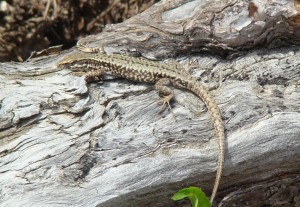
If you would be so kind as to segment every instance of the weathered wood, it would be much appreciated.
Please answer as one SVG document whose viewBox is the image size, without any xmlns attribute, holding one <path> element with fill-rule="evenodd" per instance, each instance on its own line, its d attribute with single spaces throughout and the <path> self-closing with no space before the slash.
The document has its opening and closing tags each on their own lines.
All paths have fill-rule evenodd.
<svg viewBox="0 0 300 207">
<path fill-rule="evenodd" d="M 144 12 L 120 24 L 114 25 L 107 25 L 102 33 L 93 36 L 89 36 L 80 40 L 91 47 L 99 47 L 101 44 L 108 53 L 121 52 L 140 54 L 151 59 L 158 59 L 162 57 L 169 57 L 185 55 L 197 52 L 206 52 L 230 56 L 235 56 L 246 50 L 262 45 L 270 47 L 276 47 L 287 44 L 299 44 L 300 27 L 299 26 L 299 15 L 297 9 L 293 1 L 285 1 L 277 2 L 264 0 L 260 1 L 250 1 L 239 0 L 233 1 L 229 0 L 221 1 L 216 0 L 210 1 L 196 0 L 192 1 L 188 0 L 179 0 L 175 1 L 161 1 Z"/>
<path fill-rule="evenodd" d="M 203 103 L 192 94 L 185 91 L 175 90 L 176 98 L 174 109 L 177 121 L 173 119 L 172 114 L 167 110 L 159 114 L 160 109 L 157 103 L 160 99 L 150 85 L 138 84 L 123 80 L 113 80 L 109 77 L 102 83 L 86 84 L 83 78 L 71 75 L 68 70 L 56 71 L 56 63 L 65 54 L 32 60 L 24 63 L 0 63 L 0 141 L 0 206 L 183 206 L 169 199 L 180 188 L 192 185 L 201 187 L 208 195 L 211 191 L 215 175 L 217 157 L 217 146 L 211 118 Z M 155 22 L 150 23 L 156 10 L 163 7 L 161 2 L 149 10 L 125 23 L 108 27 L 106 31 L 98 36 L 87 37 L 84 41 L 97 47 L 101 36 L 105 51 L 130 51 L 135 50 L 147 57 L 160 57 L 168 54 L 180 54 L 179 63 L 193 75 L 209 85 L 220 84 L 217 88 L 211 91 L 222 111 L 227 135 L 225 169 L 217 199 L 219 206 L 278 205 L 282 203 L 292 206 L 300 205 L 299 185 L 300 161 L 300 71 L 299 66 L 300 46 L 272 49 L 253 49 L 229 60 L 215 54 L 229 53 L 256 46 L 256 41 L 250 42 L 235 33 L 220 36 L 218 40 L 221 44 L 216 44 L 214 38 L 210 39 L 200 35 L 205 29 L 201 21 L 211 22 L 211 18 L 204 19 L 208 12 L 218 17 L 224 11 L 224 22 L 234 22 L 229 17 L 230 8 L 242 3 L 237 2 L 231 6 L 221 6 L 225 3 L 211 1 L 210 7 L 199 1 L 183 2 L 177 9 L 163 12 L 160 21 L 167 22 L 158 30 L 166 35 L 156 36 L 149 33 Z M 296 14 L 289 2 L 285 6 L 285 10 L 274 3 L 275 14 L 265 19 L 264 31 L 269 31 L 268 41 L 258 42 L 277 42 L 276 37 L 288 35 L 292 42 L 297 27 L 285 27 L 279 32 L 271 22 L 277 22 L 280 15 L 287 17 L 280 24 L 288 25 L 289 14 Z M 176 23 L 185 27 L 200 28 L 192 30 L 196 41 L 178 41 L 186 38 L 185 33 L 180 33 L 174 38 L 170 32 L 171 25 Z M 200 53 L 184 57 L 183 51 L 189 50 L 194 51 L 208 50 L 211 54 Z M 137 27 L 140 20 L 140 32 L 128 31 L 128 26 Z M 137 34 L 143 37 L 147 34 L 152 38 L 138 41 Z M 183 50 L 177 51 L 177 46 L 183 46 Z M 113 38 L 119 45 L 110 42 Z M 129 39 L 133 44 L 124 44 Z M 183 17 L 178 17 L 180 9 Z M 154 46 L 146 50 L 150 43 Z"/>
</svg>

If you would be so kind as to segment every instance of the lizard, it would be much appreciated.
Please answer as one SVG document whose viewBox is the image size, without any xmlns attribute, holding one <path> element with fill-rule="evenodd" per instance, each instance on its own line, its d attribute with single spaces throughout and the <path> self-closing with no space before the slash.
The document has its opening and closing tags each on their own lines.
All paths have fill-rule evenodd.
<svg viewBox="0 0 300 207">
<path fill-rule="evenodd" d="M 58 68 L 62 68 L 62 67 L 71 69 L 74 74 L 85 74 L 85 79 L 87 82 L 96 78 L 101 78 L 101 76 L 106 74 L 124 78 L 130 80 L 139 82 L 155 84 L 155 87 L 158 91 L 160 96 L 163 96 L 163 105 L 168 104 L 169 108 L 170 106 L 169 102 L 173 99 L 174 95 L 173 90 L 169 87 L 172 86 L 176 88 L 188 90 L 198 96 L 205 104 L 208 110 L 211 114 L 214 122 L 214 126 L 217 138 L 219 154 L 218 159 L 216 177 L 210 200 L 212 204 L 216 195 L 220 182 L 224 163 L 225 151 L 224 141 L 225 139 L 224 127 L 219 107 L 209 93 L 207 89 L 192 76 L 177 69 L 173 66 L 139 57 L 135 57 L 121 54 L 114 54 L 108 55 L 103 51 L 90 48 L 85 48 L 81 45 L 77 43 L 77 49 L 75 53 L 71 53 L 63 57 L 58 63 Z"/>
</svg>

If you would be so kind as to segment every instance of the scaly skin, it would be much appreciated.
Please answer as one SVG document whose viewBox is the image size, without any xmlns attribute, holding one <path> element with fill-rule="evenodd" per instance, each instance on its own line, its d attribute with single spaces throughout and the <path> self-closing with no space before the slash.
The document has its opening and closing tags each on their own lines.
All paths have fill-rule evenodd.
<svg viewBox="0 0 300 207">
<path fill-rule="evenodd" d="M 219 152 L 218 161 L 218 165 L 215 183 L 211 196 L 211 204 L 216 196 L 222 173 L 224 160 L 224 155 L 225 151 L 224 142 L 225 137 L 224 132 L 224 128 L 219 108 L 204 86 L 203 86 L 191 76 L 169 65 L 156 62 L 140 58 L 117 54 L 109 55 L 100 52 L 96 52 L 91 49 L 89 50 L 78 48 L 82 51 L 77 51 L 68 55 L 62 59 L 58 65 L 60 67 L 67 67 L 76 72 L 82 73 L 86 73 L 86 79 L 88 80 L 106 74 L 114 75 L 120 77 L 130 80 L 148 83 L 157 83 L 156 88 L 166 97 L 164 102 L 168 102 L 173 97 L 168 87 L 168 85 L 189 90 L 198 96 L 205 104 L 213 117 L 214 125 L 218 141 Z"/>
</svg>

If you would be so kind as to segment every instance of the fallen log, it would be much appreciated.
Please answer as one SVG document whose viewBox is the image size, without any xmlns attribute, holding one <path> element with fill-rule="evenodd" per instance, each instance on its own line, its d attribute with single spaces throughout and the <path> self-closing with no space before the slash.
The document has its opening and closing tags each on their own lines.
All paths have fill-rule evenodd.
<svg viewBox="0 0 300 207">
<path fill-rule="evenodd" d="M 160 113 L 159 98 L 153 86 L 109 77 L 103 81 L 87 84 L 82 77 L 72 75 L 68 69 L 58 69 L 57 64 L 66 54 L 77 49 L 73 48 L 69 51 L 34 58 L 22 63 L 0 63 L 0 160 L 1 206 L 182 206 L 182 202 L 174 202 L 169 198 L 182 187 L 199 186 L 209 195 L 213 187 L 218 152 L 212 120 L 204 104 L 188 91 L 175 90 L 176 100 L 173 105 L 176 121 L 168 109 Z M 212 89 L 211 93 L 221 110 L 226 132 L 226 151 L 224 171 L 216 201 L 219 206 L 283 205 L 290 206 L 299 206 L 300 167 L 300 103 L 299 34 L 297 4 L 288 3 L 284 4 L 264 2 L 226 1 L 220 2 L 179 1 L 172 4 L 163 0 L 144 12 L 120 24 L 107 26 L 103 33 L 81 39 L 80 43 L 90 48 L 103 49 L 108 53 L 127 53 L 161 61 L 175 56 L 181 67 Z"/>
</svg>

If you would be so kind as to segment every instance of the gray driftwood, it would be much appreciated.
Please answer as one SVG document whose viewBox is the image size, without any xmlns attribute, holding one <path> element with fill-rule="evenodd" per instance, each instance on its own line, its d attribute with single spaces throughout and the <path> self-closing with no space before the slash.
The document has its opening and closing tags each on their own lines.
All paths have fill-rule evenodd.
<svg viewBox="0 0 300 207">
<path fill-rule="evenodd" d="M 213 186 L 218 152 L 212 120 L 203 103 L 190 92 L 175 90 L 176 100 L 173 105 L 176 121 L 167 109 L 160 114 L 159 98 L 152 86 L 119 79 L 113 80 L 109 78 L 103 82 L 86 84 L 83 78 L 74 76 L 66 69 L 57 72 L 56 64 L 65 53 L 17 63 L 1 63 L 0 68 L 0 206 L 173 206 L 181 206 L 185 204 L 173 202 L 169 197 L 183 187 L 199 186 L 209 195 Z M 300 206 L 300 68 L 300 46 L 290 46 L 271 49 L 275 46 L 296 43 L 299 39 L 296 8 L 292 2 L 272 3 L 263 1 L 248 3 L 244 1 L 179 1 L 171 5 L 164 2 L 157 4 L 145 12 L 121 24 L 108 26 L 104 32 L 95 36 L 89 36 L 81 41 L 92 47 L 103 47 L 108 53 L 115 52 L 137 53 L 149 58 L 157 58 L 179 55 L 177 59 L 185 70 L 210 87 L 218 85 L 211 92 L 222 111 L 226 132 L 226 147 L 225 168 L 216 202 L 220 206 Z"/>
</svg>

